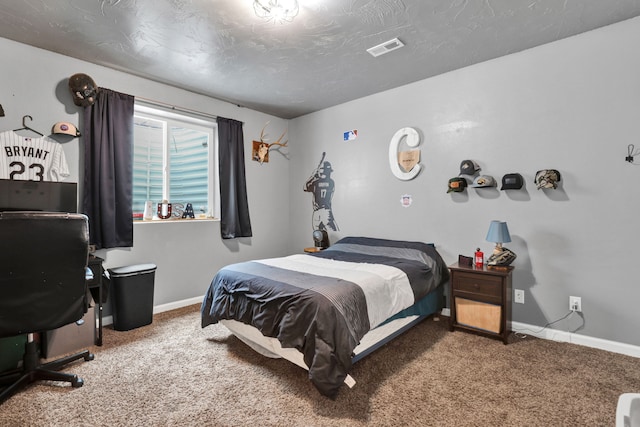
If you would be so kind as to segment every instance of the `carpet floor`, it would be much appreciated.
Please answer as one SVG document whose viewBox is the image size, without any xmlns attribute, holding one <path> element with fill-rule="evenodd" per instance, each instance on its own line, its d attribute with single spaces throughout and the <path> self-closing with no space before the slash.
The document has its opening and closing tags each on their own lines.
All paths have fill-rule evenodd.
<svg viewBox="0 0 640 427">
<path fill-rule="evenodd" d="M 511 335 L 509 344 L 464 332 L 448 332 L 446 319 L 428 319 L 366 358 L 355 364 L 351 372 L 357 383 L 353 389 L 343 386 L 335 401 L 321 396 L 308 380 L 306 371 L 282 359 L 270 359 L 257 354 L 219 325 L 200 328 L 199 306 L 195 305 L 156 315 L 151 325 L 124 332 L 104 329 L 104 346 L 90 348 L 95 354 L 95 360 L 88 362 L 79 361 L 66 368 L 84 379 L 84 386 L 76 389 L 66 384 L 49 382 L 30 385 L 0 406 L 0 426 L 352 426 L 614 426 L 617 398 L 624 392 L 640 392 L 640 359 L 576 345 Z"/>
</svg>

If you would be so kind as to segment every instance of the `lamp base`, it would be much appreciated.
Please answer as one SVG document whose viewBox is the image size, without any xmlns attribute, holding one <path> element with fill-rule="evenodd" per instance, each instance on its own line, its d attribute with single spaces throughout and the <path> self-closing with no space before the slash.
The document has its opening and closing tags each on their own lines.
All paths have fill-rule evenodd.
<svg viewBox="0 0 640 427">
<path fill-rule="evenodd" d="M 502 247 L 501 246 L 501 250 L 492 254 L 487 261 L 487 266 L 507 266 L 511 264 L 516 258 L 516 254 L 508 248 Z"/>
</svg>

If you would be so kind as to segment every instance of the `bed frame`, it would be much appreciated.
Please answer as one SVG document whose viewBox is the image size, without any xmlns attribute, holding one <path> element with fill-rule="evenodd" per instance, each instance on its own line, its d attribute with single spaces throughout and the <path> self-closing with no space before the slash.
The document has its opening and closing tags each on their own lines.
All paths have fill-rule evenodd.
<svg viewBox="0 0 640 427">
<path fill-rule="evenodd" d="M 396 316 L 365 334 L 360 343 L 354 350 L 353 363 L 357 362 L 421 322 L 425 319 L 439 313 L 442 308 L 444 286 L 440 286 L 420 301 L 420 314 L 414 314 L 403 317 Z M 303 354 L 294 348 L 283 348 L 278 339 L 264 336 L 257 328 L 235 320 L 221 320 L 219 322 L 229 329 L 235 336 L 257 352 L 269 358 L 283 358 L 307 370 L 308 368 L 303 359 Z M 350 374 L 343 382 L 351 388 L 357 383 Z M 411 311 L 411 308 L 406 311 Z"/>
</svg>

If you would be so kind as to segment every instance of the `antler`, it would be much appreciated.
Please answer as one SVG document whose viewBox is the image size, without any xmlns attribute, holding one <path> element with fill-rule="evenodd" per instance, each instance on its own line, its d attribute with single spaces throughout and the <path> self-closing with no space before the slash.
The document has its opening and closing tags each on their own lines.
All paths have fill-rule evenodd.
<svg viewBox="0 0 640 427">
<path fill-rule="evenodd" d="M 260 141 L 253 141 L 254 145 L 253 146 L 254 153 L 253 158 L 261 163 L 268 162 L 268 153 L 272 146 L 277 145 L 282 147 L 287 146 L 288 140 L 284 142 L 281 142 L 287 131 L 285 130 L 278 140 L 272 143 L 268 143 L 265 132 L 267 125 L 268 127 L 269 122 L 267 122 L 263 128 L 260 134 Z"/>
<path fill-rule="evenodd" d="M 276 142 L 271 143 L 267 143 L 268 139 L 266 137 L 265 132 L 266 128 L 270 122 L 269 120 L 262 129 L 261 131 L 260 138 L 260 142 L 261 142 L 267 145 L 267 147 L 270 147 L 274 145 L 285 146 L 287 146 L 288 140 L 283 143 L 280 142 L 287 132 L 287 130 L 285 130 L 281 136 L 280 136 Z"/>
<path fill-rule="evenodd" d="M 269 148 L 274 145 L 285 146 L 287 146 L 288 140 L 287 140 L 283 143 L 280 142 L 281 140 L 285 135 L 287 131 L 285 130 L 278 140 L 276 142 L 269 144 L 268 145 Z"/>
<path fill-rule="evenodd" d="M 266 143 L 265 137 L 267 136 L 264 133 L 266 128 L 270 122 L 271 121 L 267 121 L 264 127 L 262 128 L 260 136 L 260 141 L 264 143 Z"/>
</svg>

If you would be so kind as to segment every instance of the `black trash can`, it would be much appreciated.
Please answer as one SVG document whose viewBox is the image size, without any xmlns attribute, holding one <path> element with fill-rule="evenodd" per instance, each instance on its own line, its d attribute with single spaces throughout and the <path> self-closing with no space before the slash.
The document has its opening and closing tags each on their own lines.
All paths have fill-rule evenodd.
<svg viewBox="0 0 640 427">
<path fill-rule="evenodd" d="M 126 331 L 152 323 L 153 309 L 154 284 L 156 265 L 151 263 L 126 266 L 108 269 L 111 285 L 113 313 L 113 326 L 116 331 Z"/>
</svg>

